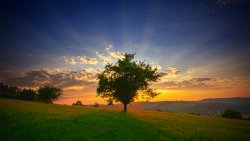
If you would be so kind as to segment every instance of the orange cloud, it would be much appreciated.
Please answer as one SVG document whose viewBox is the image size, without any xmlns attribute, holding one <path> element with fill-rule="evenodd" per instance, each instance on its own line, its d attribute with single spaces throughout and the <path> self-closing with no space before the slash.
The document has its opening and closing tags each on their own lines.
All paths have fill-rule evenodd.
<svg viewBox="0 0 250 141">
<path fill-rule="evenodd" d="M 123 54 L 120 52 L 118 51 L 116 52 L 112 51 L 114 52 L 109 52 L 110 56 L 114 57 L 115 58 L 121 59 L 124 58 L 124 54 Z"/>
<path fill-rule="evenodd" d="M 84 56 L 79 56 L 77 57 L 81 63 L 86 64 L 96 64 L 99 62 L 95 59 L 97 58 L 92 58 Z"/>
<path fill-rule="evenodd" d="M 110 61 L 111 61 L 111 57 L 109 56 L 105 56 L 102 54 L 98 52 L 96 52 L 96 56 L 97 55 L 99 59 L 103 60 L 104 63 L 106 63 Z"/>
<path fill-rule="evenodd" d="M 77 63 L 75 58 L 71 57 L 67 57 L 65 56 L 64 58 L 67 64 L 71 64 L 74 65 Z"/>
</svg>

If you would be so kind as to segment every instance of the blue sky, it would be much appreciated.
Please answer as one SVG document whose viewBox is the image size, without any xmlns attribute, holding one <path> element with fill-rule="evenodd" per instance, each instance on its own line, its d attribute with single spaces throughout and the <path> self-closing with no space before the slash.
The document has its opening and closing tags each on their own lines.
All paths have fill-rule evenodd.
<svg viewBox="0 0 250 141">
<path fill-rule="evenodd" d="M 58 69 L 70 71 L 77 71 L 103 68 L 103 60 L 98 56 L 96 52 L 107 57 L 111 57 L 113 62 L 118 58 L 111 55 L 118 53 L 136 53 L 136 60 L 144 60 L 153 66 L 161 66 L 160 72 L 168 71 L 174 68 L 182 72 L 183 77 L 176 77 L 175 80 L 180 82 L 187 73 L 192 70 L 198 71 L 189 78 L 216 78 L 232 80 L 235 76 L 248 81 L 250 69 L 249 65 L 250 43 L 250 5 L 247 0 L 215 0 L 201 1 L 197 0 L 183 1 L 146 0 L 122 1 L 81 0 L 69 1 L 56 1 L 52 0 L 32 1 L 26 0 L 22 1 L 8 0 L 2 0 L 0 3 L 1 14 L 0 31 L 0 45 L 1 49 L 0 56 L 0 61 L 1 81 L 9 82 L 9 79 L 19 79 L 29 72 L 46 68 L 47 70 Z M 85 63 L 80 60 L 81 57 L 96 59 L 96 63 Z M 74 59 L 75 63 L 70 63 L 69 59 Z M 23 86 L 21 81 L 15 85 Z M 110 51 L 105 49 L 111 47 Z"/>
</svg>

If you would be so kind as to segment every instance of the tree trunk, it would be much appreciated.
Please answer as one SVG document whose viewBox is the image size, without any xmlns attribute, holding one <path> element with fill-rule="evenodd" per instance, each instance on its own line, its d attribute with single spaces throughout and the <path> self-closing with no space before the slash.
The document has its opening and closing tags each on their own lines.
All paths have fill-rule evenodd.
<svg viewBox="0 0 250 141">
<path fill-rule="evenodd" d="M 124 112 L 127 112 L 127 104 L 124 104 Z"/>
</svg>

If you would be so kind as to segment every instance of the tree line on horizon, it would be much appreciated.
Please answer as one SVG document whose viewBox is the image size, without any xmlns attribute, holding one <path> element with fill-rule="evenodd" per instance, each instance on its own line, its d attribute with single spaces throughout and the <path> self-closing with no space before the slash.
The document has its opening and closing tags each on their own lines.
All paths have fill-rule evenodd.
<svg viewBox="0 0 250 141">
<path fill-rule="evenodd" d="M 61 88 L 56 87 L 47 85 L 45 86 L 41 86 L 36 90 L 37 89 L 25 88 L 20 88 L 15 86 L 11 86 L 3 83 L 0 83 L 0 97 L 4 98 L 15 99 L 23 100 L 28 101 L 34 101 L 46 103 L 53 103 L 53 101 L 57 100 L 62 94 L 63 92 Z"/>
</svg>

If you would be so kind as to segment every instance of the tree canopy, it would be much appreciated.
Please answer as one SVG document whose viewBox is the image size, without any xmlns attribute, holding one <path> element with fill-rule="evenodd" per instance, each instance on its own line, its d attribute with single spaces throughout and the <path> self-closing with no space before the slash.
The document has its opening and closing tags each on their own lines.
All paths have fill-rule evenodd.
<svg viewBox="0 0 250 141">
<path fill-rule="evenodd" d="M 0 97 L 15 99 L 19 99 L 20 93 L 22 89 L 19 88 L 15 86 L 10 86 L 6 84 L 2 83 L 0 83 Z"/>
<path fill-rule="evenodd" d="M 111 99 L 112 100 L 123 103 L 124 107 L 124 111 L 127 112 L 127 104 L 131 103 L 132 102 L 140 96 L 148 100 L 152 98 L 153 98 L 159 94 L 153 89 L 148 86 L 150 86 L 149 82 L 155 82 L 159 79 L 160 75 L 161 74 L 157 73 L 157 68 L 153 68 L 149 65 L 144 63 L 146 62 L 144 61 L 133 61 L 135 54 L 125 54 L 125 55 L 123 59 L 119 59 L 117 63 L 113 64 L 108 64 L 105 66 L 105 70 L 98 74 L 99 84 L 97 90 L 97 96 L 99 96 L 103 98 L 106 98 L 109 103 Z"/>
<path fill-rule="evenodd" d="M 53 101 L 58 99 L 58 97 L 62 95 L 62 91 L 61 88 L 59 88 L 51 86 L 41 86 L 40 88 L 39 86 L 38 92 L 37 90 L 38 94 L 37 97 L 39 101 L 46 103 L 53 103 Z"/>
<path fill-rule="evenodd" d="M 20 95 L 20 99 L 22 100 L 35 101 L 36 100 L 36 96 L 37 94 L 35 90 L 31 89 L 25 89 L 25 88 L 21 91 Z"/>
</svg>

